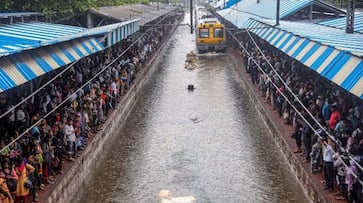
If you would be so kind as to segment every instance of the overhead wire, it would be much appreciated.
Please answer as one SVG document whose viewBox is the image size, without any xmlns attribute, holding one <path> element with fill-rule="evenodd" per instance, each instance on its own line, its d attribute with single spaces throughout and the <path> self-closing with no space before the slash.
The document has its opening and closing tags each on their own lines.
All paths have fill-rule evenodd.
<svg viewBox="0 0 363 203">
<path fill-rule="evenodd" d="M 32 97 L 38 93 L 43 89 L 53 82 L 55 80 L 62 75 L 67 71 L 74 66 L 74 64 L 78 63 L 82 58 L 80 58 L 73 62 L 62 70 L 62 71 L 49 80 L 44 84 L 33 92 L 20 101 L 16 104 L 11 107 L 6 111 L 0 115 L 0 119 L 4 117 L 14 110 L 27 101 Z M 100 42 L 104 42 L 107 37 L 107 35 L 100 40 Z M 95 50 L 95 48 L 93 46 L 91 50 Z"/>
<path fill-rule="evenodd" d="M 301 101 L 291 89 L 289 86 L 281 76 L 272 65 L 255 41 L 251 35 L 248 29 L 247 28 L 247 32 L 250 38 L 253 42 L 254 44 L 265 60 L 274 72 L 278 77 L 280 81 L 284 84 L 284 87 L 286 87 L 290 93 L 298 103 L 302 106 L 305 111 L 312 119 L 318 126 L 320 130 L 321 130 L 334 141 L 335 144 L 337 144 L 342 152 L 346 152 L 347 153 L 343 147 L 339 146 L 339 144 L 335 137 L 323 126 L 321 124 L 312 114 L 305 106 Z M 363 171 L 363 167 L 357 162 L 352 158 L 350 157 L 353 162 L 355 162 L 355 163 L 360 170 Z M 317 133 L 317 130 L 311 126 L 308 126 L 315 132 L 313 133 Z"/>
<path fill-rule="evenodd" d="M 42 120 L 46 118 L 54 112 L 69 100 L 73 95 L 77 93 L 89 84 L 102 73 L 114 63 L 121 57 L 147 34 L 155 27 L 167 17 L 168 15 L 162 17 L 156 24 L 155 22 L 155 26 L 150 27 L 132 43 L 118 56 L 105 66 L 89 80 L 79 88 L 72 94 L 65 98 L 65 100 L 63 101 L 54 108 L 52 110 L 42 117 L 36 122 L 34 124 L 27 128 L 12 141 L 5 146 L 1 149 L 0 148 L 0 153 L 2 152 L 25 135 L 33 128 L 37 126 Z M 51 83 L 47 82 L 48 86 Z M 42 88 L 46 87 L 43 84 Z M 73 66 L 76 63 L 72 63 Z M 67 67 L 67 71 L 69 68 L 71 67 Z M 60 73 L 64 73 L 63 71 Z M 27 97 L 28 99 L 31 97 Z M 59 78 L 59 73 L 58 76 Z"/>
<path fill-rule="evenodd" d="M 254 43 L 257 48 L 258 48 L 260 53 L 264 56 L 264 58 L 275 73 L 284 84 L 284 86 L 288 88 L 291 93 L 294 97 L 301 105 L 308 114 L 308 115 L 312 117 L 312 118 L 316 123 L 319 127 L 319 128 L 326 133 L 336 144 L 337 142 L 334 136 L 330 135 L 332 134 L 318 122 L 311 113 L 311 112 L 306 110 L 308 109 L 303 105 L 302 104 L 300 99 L 296 97 L 296 96 L 291 90 L 288 85 L 287 86 L 283 79 L 282 81 L 280 74 L 276 74 L 276 71 L 267 59 L 260 49 L 256 44 L 256 43 L 250 34 L 249 30 L 256 29 L 254 28 L 248 28 L 250 29 L 246 29 L 246 31 Z M 347 153 L 347 155 L 349 158 L 349 159 L 353 161 L 358 168 L 362 171 L 363 171 L 363 167 L 354 159 L 350 153 L 345 151 L 345 149 L 340 146 L 339 145 L 340 150 Z M 247 11 L 243 11 L 236 8 L 231 7 L 230 9 L 232 10 L 236 10 L 237 12 L 246 13 L 251 15 L 258 16 L 262 18 L 266 18 Z M 262 28 L 257 28 L 260 29 Z M 314 131 L 315 133 L 315 128 Z"/>
<path fill-rule="evenodd" d="M 285 94 L 282 90 L 281 92 L 280 92 L 283 97 L 290 105 L 295 111 L 314 132 L 320 139 L 322 139 L 325 145 L 329 145 L 328 144 L 320 134 L 301 113 L 296 107 Z M 279 89 L 278 85 L 275 84 L 271 78 L 263 69 L 249 52 L 238 39 L 234 34 L 229 31 L 229 33 L 238 44 L 253 61 L 262 73 L 266 76 L 267 76 L 273 86 L 277 89 Z M 352 173 L 353 175 L 362 186 L 363 186 L 363 181 L 359 179 L 359 176 L 353 172 Z M 348 165 L 342 160 L 341 156 L 336 157 L 340 160 L 345 167 L 350 170 Z M 353 159 L 349 155 L 349 159 L 353 161 L 357 167 L 361 168 L 361 166 Z M 254 42 L 256 47 L 258 47 L 260 53 L 264 55 L 255 41 L 253 39 L 251 35 L 250 37 Z M 279 75 L 272 65 L 269 62 L 270 67 L 274 70 L 275 74 Z M 264 56 L 264 60 L 268 61 L 266 57 Z M 288 86 L 285 82 L 283 86 Z M 336 153 L 333 148 L 332 150 L 335 154 Z M 305 106 L 301 103 L 300 103 L 301 105 L 305 107 Z M 301 102 L 298 97 L 297 99 Z M 305 112 L 307 109 L 305 108 Z M 294 94 L 293 91 L 292 94 Z M 281 76 L 280 79 L 281 81 Z"/>
<path fill-rule="evenodd" d="M 40 87 L 30 94 L 16 104 L 11 106 L 8 110 L 0 114 L 0 119 L 4 117 L 14 110 L 27 101 L 32 97 L 38 93 L 43 89 L 53 82 L 55 80 L 62 75 L 71 68 L 77 63 L 81 60 L 83 59 L 83 57 L 76 60 L 70 64 L 59 73 L 53 77 Z M 101 42 L 105 42 L 105 41 L 108 36 L 106 35 L 107 36 L 102 37 L 100 41 Z M 152 28 L 156 26 L 157 25 L 154 25 L 149 28 Z M 95 50 L 94 46 L 93 48 L 92 46 L 91 50 Z M 93 52 L 91 55 L 94 54 Z"/>
</svg>

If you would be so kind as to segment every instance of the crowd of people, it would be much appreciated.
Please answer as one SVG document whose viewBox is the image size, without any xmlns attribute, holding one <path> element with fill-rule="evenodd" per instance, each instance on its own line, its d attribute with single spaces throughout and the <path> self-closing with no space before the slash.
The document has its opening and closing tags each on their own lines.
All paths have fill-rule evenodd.
<svg viewBox="0 0 363 203">
<path fill-rule="evenodd" d="M 170 30 L 163 26 L 151 29 L 135 43 L 131 40 L 125 40 L 112 47 L 82 59 L 31 99 L 23 102 L 18 108 L 12 108 L 16 103 L 21 101 L 28 95 L 8 94 L 0 94 L 0 116 L 11 109 L 7 115 L 0 117 L 0 202 L 27 202 L 27 198 L 30 194 L 34 202 L 38 202 L 38 190 L 47 190 L 47 184 L 53 184 L 58 174 L 62 174 L 62 163 L 76 160 L 81 150 L 85 148 L 89 139 L 96 135 L 102 125 L 133 83 L 138 74 L 146 65 L 156 51 L 160 43 Z M 247 33 L 238 36 L 244 47 L 241 52 L 247 72 L 263 97 L 286 123 L 293 126 L 294 132 L 291 136 L 296 142 L 296 153 L 302 156 L 302 162 L 311 163 L 311 172 L 316 173 L 323 173 L 327 191 L 335 193 L 337 199 L 352 202 L 363 202 L 362 186 L 363 172 L 360 168 L 363 164 L 363 103 L 361 99 L 347 92 L 308 68 L 261 40 L 255 39 L 257 44 L 262 50 L 258 49 Z M 168 18 L 169 21 L 162 24 L 172 24 L 175 18 Z M 44 77 L 54 77 L 58 72 Z M 119 57 L 126 49 L 126 53 Z"/>
<path fill-rule="evenodd" d="M 294 152 L 302 156 L 302 162 L 311 163 L 311 173 L 323 173 L 325 178 L 322 182 L 326 184 L 326 190 L 335 194 L 337 200 L 347 200 L 351 202 L 363 202 L 362 186 L 363 172 L 360 168 L 363 164 L 363 101 L 315 72 L 264 41 L 246 33 L 240 34 L 239 39 L 244 48 L 239 47 L 245 66 L 245 70 L 250 76 L 252 83 L 258 87 L 259 91 L 265 102 L 269 103 L 286 125 L 292 125 L 294 132 L 291 136 L 296 142 L 296 148 Z"/>
<path fill-rule="evenodd" d="M 0 203 L 22 202 L 27 203 L 28 196 L 32 196 L 32 201 L 38 202 L 38 190 L 47 190 L 47 184 L 53 184 L 58 174 L 63 174 L 62 165 L 65 161 L 74 162 L 92 137 L 96 135 L 110 114 L 133 83 L 138 74 L 146 65 L 158 48 L 160 44 L 172 29 L 173 24 L 182 16 L 176 15 L 163 18 L 162 25 L 150 28 L 134 36 L 135 40 L 128 38 L 113 46 L 97 53 L 81 59 L 74 65 L 65 72 L 29 100 L 23 101 L 30 94 L 19 95 L 20 91 L 0 95 L 0 143 L 1 147 L 0 158 Z M 46 77 L 53 78 L 63 69 L 49 73 Z M 20 102 L 24 102 L 16 108 L 12 107 Z M 36 80 L 41 84 L 42 78 Z"/>
</svg>

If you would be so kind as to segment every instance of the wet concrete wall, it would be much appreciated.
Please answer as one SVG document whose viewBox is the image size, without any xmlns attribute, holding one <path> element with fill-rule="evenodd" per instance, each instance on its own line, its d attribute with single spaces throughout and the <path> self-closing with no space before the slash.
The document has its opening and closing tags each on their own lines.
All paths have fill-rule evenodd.
<svg viewBox="0 0 363 203">
<path fill-rule="evenodd" d="M 310 198 L 312 202 L 321 203 L 326 202 L 323 196 L 318 189 L 309 176 L 309 174 L 303 167 L 300 160 L 298 158 L 294 153 L 293 150 L 287 142 L 285 138 L 287 132 L 283 132 L 276 124 L 276 121 L 272 118 L 271 114 L 271 110 L 266 109 L 260 96 L 260 94 L 256 94 L 256 87 L 251 83 L 243 65 L 242 58 L 238 52 L 234 50 L 229 50 L 229 56 L 231 60 L 234 63 L 236 71 L 240 78 L 242 84 L 245 88 L 250 98 L 263 121 L 268 128 L 271 136 L 277 145 L 278 145 L 294 174 L 299 181 L 299 182 L 305 190 L 306 195 Z"/>
<path fill-rule="evenodd" d="M 87 179 L 92 172 L 93 168 L 98 167 L 97 160 L 102 154 L 102 152 L 107 145 L 107 140 L 118 132 L 120 126 L 125 120 L 133 108 L 139 92 L 143 87 L 145 83 L 156 67 L 151 65 L 158 55 L 165 51 L 164 48 L 168 45 L 171 34 L 176 30 L 176 25 L 170 34 L 154 55 L 154 56 L 149 62 L 146 67 L 142 68 L 140 72 L 137 74 L 137 78 L 134 83 L 123 97 L 113 112 L 109 115 L 109 119 L 103 124 L 102 129 L 92 139 L 92 140 L 76 160 L 76 161 L 70 169 L 51 193 L 47 199 L 46 203 L 69 203 L 77 195 L 77 191 L 86 183 Z"/>
</svg>

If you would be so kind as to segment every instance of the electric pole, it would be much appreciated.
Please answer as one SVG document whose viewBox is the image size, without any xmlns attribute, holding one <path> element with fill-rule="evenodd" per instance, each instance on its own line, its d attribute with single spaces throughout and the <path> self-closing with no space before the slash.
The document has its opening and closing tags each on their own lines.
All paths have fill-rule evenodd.
<svg viewBox="0 0 363 203">
<path fill-rule="evenodd" d="M 190 8 L 190 22 L 191 34 L 193 34 L 193 0 L 190 0 L 190 6 L 189 4 Z"/>
<path fill-rule="evenodd" d="M 277 0 L 276 7 L 276 22 L 275 26 L 279 26 L 279 20 L 280 6 L 280 0 Z"/>
<path fill-rule="evenodd" d="M 346 25 L 346 33 L 353 33 L 354 31 L 354 20 L 355 4 L 355 0 L 348 0 L 347 10 Z"/>
</svg>

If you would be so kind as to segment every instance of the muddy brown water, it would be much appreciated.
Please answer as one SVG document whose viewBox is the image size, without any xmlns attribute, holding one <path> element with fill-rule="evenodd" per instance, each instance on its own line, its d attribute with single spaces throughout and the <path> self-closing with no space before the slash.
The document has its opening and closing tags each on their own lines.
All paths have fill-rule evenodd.
<svg viewBox="0 0 363 203">
<path fill-rule="evenodd" d="M 176 196 L 193 196 L 198 203 L 283 202 L 294 202 L 298 203 L 309 202 L 272 139 L 268 131 L 256 112 L 235 73 L 231 63 L 226 55 L 208 54 L 199 57 L 199 68 L 189 71 L 184 68 L 186 54 L 195 49 L 194 35 L 190 34 L 190 28 L 186 26 L 179 26 L 165 55 L 156 64 L 156 70 L 143 90 L 135 108 L 125 124 L 121 126 L 119 134 L 113 137 L 89 177 L 84 187 L 77 191 L 76 198 L 71 202 L 88 203 L 113 202 L 132 203 L 151 203 L 160 201 L 158 195 L 161 190 L 169 190 Z M 196 88 L 188 92 L 187 87 L 192 84 Z"/>
</svg>

